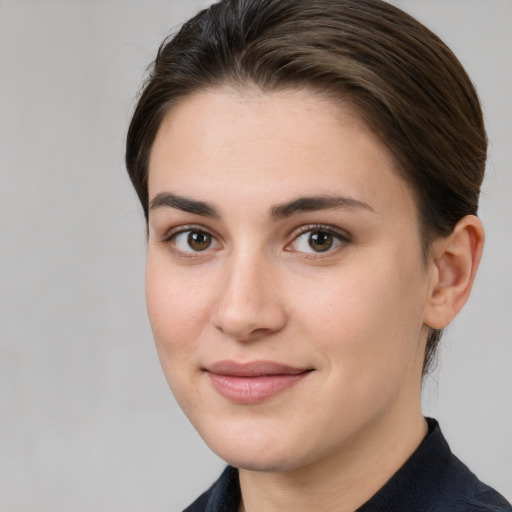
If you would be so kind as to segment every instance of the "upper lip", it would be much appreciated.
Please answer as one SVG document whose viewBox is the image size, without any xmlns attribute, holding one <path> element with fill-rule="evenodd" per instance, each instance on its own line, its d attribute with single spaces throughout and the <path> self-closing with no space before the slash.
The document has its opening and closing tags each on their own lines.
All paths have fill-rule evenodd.
<svg viewBox="0 0 512 512">
<path fill-rule="evenodd" d="M 281 363 L 270 361 L 264 361 L 238 362 L 231 360 L 224 360 L 215 362 L 206 366 L 205 370 L 213 374 L 240 377 L 256 377 L 270 375 L 297 375 L 311 370 L 312 368 L 296 367 Z"/>
</svg>

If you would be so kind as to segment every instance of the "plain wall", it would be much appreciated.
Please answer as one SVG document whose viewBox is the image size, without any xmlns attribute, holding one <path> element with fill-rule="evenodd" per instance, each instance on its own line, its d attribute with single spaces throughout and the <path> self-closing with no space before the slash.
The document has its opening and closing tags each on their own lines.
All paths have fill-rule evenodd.
<svg viewBox="0 0 512 512">
<path fill-rule="evenodd" d="M 179 511 L 211 483 L 224 465 L 204 445 L 176 405 L 161 372 L 145 312 L 144 285 L 145 234 L 143 217 L 123 165 L 124 136 L 144 72 L 165 35 L 207 2 L 196 0 L 0 0 L 0 512 Z M 512 2 L 508 0 L 413 0 L 396 2 L 436 31 L 450 45 L 466 67 L 481 94 L 490 140 L 488 171 L 482 195 L 481 216 L 487 229 L 487 246 L 471 300 L 445 336 L 438 371 L 427 380 L 424 399 L 425 412 L 439 419 L 453 450 L 484 480 L 512 500 L 512 236 L 512 99 Z"/>
</svg>

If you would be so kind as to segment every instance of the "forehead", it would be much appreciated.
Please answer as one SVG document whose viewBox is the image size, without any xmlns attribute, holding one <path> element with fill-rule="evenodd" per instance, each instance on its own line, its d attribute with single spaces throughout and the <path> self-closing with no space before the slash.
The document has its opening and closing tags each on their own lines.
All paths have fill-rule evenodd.
<svg viewBox="0 0 512 512">
<path fill-rule="evenodd" d="M 291 90 L 268 93 L 251 90 L 226 89 L 203 91 L 186 98 L 169 112 L 160 126 L 150 156 L 148 186 L 150 200 L 159 193 L 166 191 L 224 204 L 229 201 L 237 200 L 241 206 L 264 200 L 279 202 L 306 194 L 342 194 L 368 203 L 376 210 L 394 209 L 405 202 L 412 213 L 416 211 L 411 191 L 397 173 L 393 156 L 349 105 L 334 101 L 308 90 Z"/>
</svg>

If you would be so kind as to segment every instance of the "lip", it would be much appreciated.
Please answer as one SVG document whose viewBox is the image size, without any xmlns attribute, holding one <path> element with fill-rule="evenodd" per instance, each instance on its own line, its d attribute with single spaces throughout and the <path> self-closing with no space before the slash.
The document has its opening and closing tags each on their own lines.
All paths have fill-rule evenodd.
<svg viewBox="0 0 512 512">
<path fill-rule="evenodd" d="M 294 386 L 310 374 L 312 368 L 301 368 L 270 361 L 254 361 L 246 363 L 240 363 L 233 361 L 227 360 L 214 363 L 205 368 L 213 388 L 222 396 L 228 400 L 238 404 L 255 404 L 265 401 Z"/>
</svg>

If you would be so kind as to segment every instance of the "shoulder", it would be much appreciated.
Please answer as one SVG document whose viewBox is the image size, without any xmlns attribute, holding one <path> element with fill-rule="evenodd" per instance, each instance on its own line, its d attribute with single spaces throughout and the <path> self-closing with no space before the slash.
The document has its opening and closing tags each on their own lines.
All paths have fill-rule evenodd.
<svg viewBox="0 0 512 512">
<path fill-rule="evenodd" d="M 436 476 L 435 485 L 436 493 L 434 502 L 437 506 L 432 510 L 450 510 L 454 512 L 512 512 L 512 507 L 502 495 L 492 488 L 484 483 L 462 462 L 452 453 L 437 423 L 433 420 L 428 420 L 431 440 L 429 453 L 430 467 L 435 468 Z"/>
<path fill-rule="evenodd" d="M 512 507 L 502 495 L 495 490 L 478 479 L 476 475 L 470 471 L 468 467 L 464 464 L 455 456 L 452 453 L 443 472 L 443 478 L 439 486 L 439 492 L 436 498 L 435 502 L 439 510 L 446 509 L 456 512 L 512 512 Z"/>
<path fill-rule="evenodd" d="M 375 512 L 385 510 L 397 512 L 512 512 L 512 507 L 502 495 L 478 479 L 451 451 L 437 422 L 432 419 L 427 419 L 429 427 L 428 435 L 409 459 L 377 493 L 358 510 L 362 512 Z"/>
</svg>

